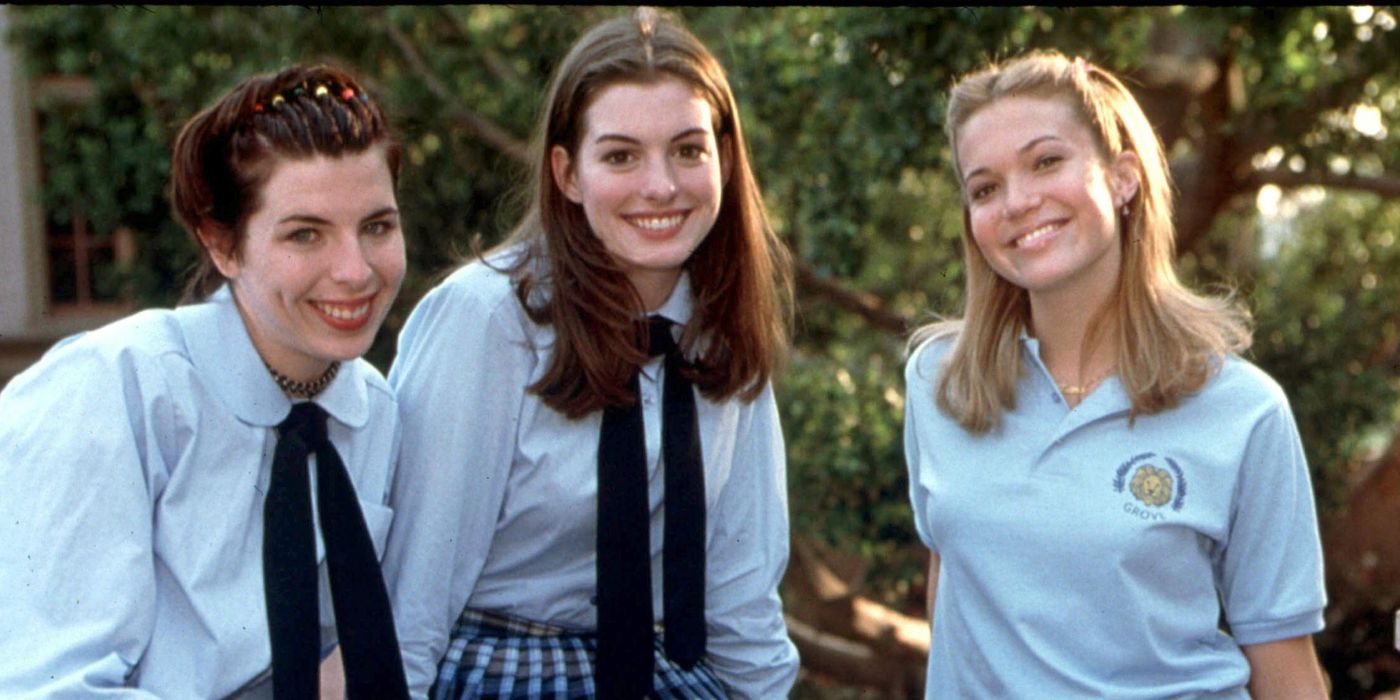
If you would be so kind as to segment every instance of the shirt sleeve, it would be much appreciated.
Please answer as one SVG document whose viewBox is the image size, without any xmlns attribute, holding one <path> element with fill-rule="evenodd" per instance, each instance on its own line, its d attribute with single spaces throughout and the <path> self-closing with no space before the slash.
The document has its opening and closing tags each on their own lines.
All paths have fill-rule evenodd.
<svg viewBox="0 0 1400 700">
<path fill-rule="evenodd" d="M 154 697 L 127 684 L 152 635 L 156 599 L 153 545 L 152 490 L 148 460 L 160 460 L 159 451 L 150 441 L 162 402 L 158 392 L 143 388 L 139 368 L 126 356 L 113 357 L 86 344 L 54 351 L 37 366 L 13 380 L 0 397 L 0 532 L 0 637 L 0 695 L 7 698 L 96 696 L 129 698 Z"/>
<path fill-rule="evenodd" d="M 429 293 L 412 313 L 401 334 L 397 356 L 388 379 L 398 394 L 402 435 L 400 457 L 390 499 L 396 517 L 390 531 L 384 567 L 411 694 L 416 698 L 426 697 L 447 646 L 451 627 L 466 603 L 487 558 L 514 456 L 520 410 L 533 359 L 518 320 L 503 306 L 517 302 L 508 293 L 497 299 L 473 291 L 472 277 L 457 277 Z"/>
<path fill-rule="evenodd" d="M 735 698 L 769 699 L 786 697 L 795 681 L 799 664 L 798 653 L 788 636 L 778 589 L 788 562 L 789 530 L 784 443 L 771 384 L 741 413 L 731 474 L 721 493 L 713 515 L 713 538 L 709 546 L 707 572 L 707 655 L 713 669 Z"/>
<path fill-rule="evenodd" d="M 927 365 L 926 357 L 928 345 L 924 345 L 912 354 L 905 367 L 905 389 L 904 446 L 908 475 L 911 505 L 917 532 L 922 541 L 936 553 L 927 523 L 928 492 L 923 486 L 920 478 L 921 458 L 918 429 L 922 421 L 930 419 L 925 412 L 932 400 L 931 382 L 921 365 Z"/>
<path fill-rule="evenodd" d="M 1243 456 L 1229 536 L 1221 558 L 1220 575 L 1227 620 L 1238 643 L 1246 646 L 1315 633 L 1323 628 L 1325 600 L 1322 554 L 1309 472 L 1296 425 L 1285 402 L 1274 407 L 1256 424 Z"/>
</svg>

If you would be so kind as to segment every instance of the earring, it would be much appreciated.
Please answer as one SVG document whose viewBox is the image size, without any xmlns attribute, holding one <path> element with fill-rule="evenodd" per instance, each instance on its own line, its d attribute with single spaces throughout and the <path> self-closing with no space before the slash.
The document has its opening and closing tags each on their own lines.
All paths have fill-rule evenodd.
<svg viewBox="0 0 1400 700">
<path fill-rule="evenodd" d="M 1121 215 L 1125 219 L 1130 216 L 1130 210 L 1129 205 L 1125 202 L 1121 207 L 1120 211 Z"/>
</svg>

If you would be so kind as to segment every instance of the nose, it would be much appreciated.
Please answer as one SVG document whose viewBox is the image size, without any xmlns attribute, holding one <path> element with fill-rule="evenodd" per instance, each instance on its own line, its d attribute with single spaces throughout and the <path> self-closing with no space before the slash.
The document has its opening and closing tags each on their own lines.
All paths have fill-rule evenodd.
<svg viewBox="0 0 1400 700">
<path fill-rule="evenodd" d="M 642 194 L 646 199 L 656 202 L 662 202 L 669 201 L 677 192 L 676 178 L 672 163 L 666 158 L 650 159 L 644 173 L 644 178 Z"/>
<path fill-rule="evenodd" d="M 336 236 L 336 242 L 329 251 L 332 258 L 330 272 L 332 280 L 345 286 L 357 288 L 365 286 L 374 274 L 370 264 L 364 242 L 355 234 Z"/>
<path fill-rule="evenodd" d="M 1009 178 L 1005 185 L 1005 196 L 1003 197 L 1004 211 L 1006 218 L 1015 219 L 1035 209 L 1041 203 L 1042 197 L 1038 191 L 1033 185 L 1018 178 Z"/>
</svg>

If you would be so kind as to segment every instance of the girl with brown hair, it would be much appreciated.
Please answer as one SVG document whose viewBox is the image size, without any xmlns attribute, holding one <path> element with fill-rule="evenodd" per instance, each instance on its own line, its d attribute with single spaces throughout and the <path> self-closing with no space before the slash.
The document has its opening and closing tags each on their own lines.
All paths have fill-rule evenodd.
<svg viewBox="0 0 1400 700">
<path fill-rule="evenodd" d="M 0 695 L 7 697 L 315 698 L 322 673 L 357 697 L 407 697 L 387 594 L 377 561 L 393 515 L 386 504 L 400 436 L 395 400 L 384 378 L 359 356 L 367 350 L 398 291 L 406 265 L 396 197 L 399 150 L 381 108 L 350 75 L 331 66 L 295 67 L 245 80 L 183 126 L 173 148 L 171 202 L 202 254 L 184 307 L 147 311 L 61 342 L 0 393 L 0 510 L 6 513 L 5 545 L 0 552 Z"/>
<path fill-rule="evenodd" d="M 946 123 L 964 203 L 967 286 L 963 319 L 931 325 L 916 334 L 907 368 L 906 448 L 916 526 L 931 551 L 930 608 L 934 624 L 927 697 L 1322 698 L 1323 682 L 1309 636 L 1324 624 L 1321 555 L 1309 474 L 1287 399 L 1274 381 L 1237 355 L 1250 345 L 1247 317 L 1224 300 L 1198 295 L 1180 283 L 1173 268 L 1172 200 L 1167 165 L 1160 143 L 1132 94 L 1108 70 L 1046 51 L 983 69 L 960 80 L 952 90 Z"/>
<path fill-rule="evenodd" d="M 580 38 L 556 71 L 534 143 L 534 178 L 529 211 L 504 245 L 457 271 L 425 297 L 406 324 L 390 379 L 400 397 L 406 436 L 392 501 L 398 513 L 386 560 L 413 694 L 438 697 L 769 698 L 786 696 L 798 663 L 785 629 L 777 587 L 787 561 L 788 528 L 783 443 L 770 381 L 784 354 L 788 261 L 769 224 L 749 163 L 737 107 L 721 66 L 698 40 L 665 15 L 644 7 L 632 16 L 603 22 Z"/>
</svg>

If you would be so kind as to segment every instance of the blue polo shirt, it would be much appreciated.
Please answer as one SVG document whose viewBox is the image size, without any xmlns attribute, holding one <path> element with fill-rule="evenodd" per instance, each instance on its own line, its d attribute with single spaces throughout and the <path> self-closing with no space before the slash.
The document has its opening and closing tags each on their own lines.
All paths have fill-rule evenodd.
<svg viewBox="0 0 1400 700">
<path fill-rule="evenodd" d="M 1324 594 L 1321 550 L 1308 470 L 1288 401 L 1276 382 L 1241 358 L 1230 356 L 1202 389 L 1173 409 L 1128 423 L 1130 401 L 1116 377 L 1107 379 L 1076 408 L 1070 410 L 1040 359 L 1037 340 L 1025 337 L 1016 409 L 1004 412 L 1001 427 L 977 437 L 936 408 L 934 393 L 942 360 L 952 348 L 951 338 L 921 344 L 908 362 L 905 438 L 913 508 L 919 535 L 941 558 L 929 664 L 928 698 L 1077 697 L 1145 698 L 1188 697 L 1246 698 L 1250 668 L 1239 647 L 1315 633 L 1323 627 Z M 1222 611 L 1230 632 L 1220 629 Z"/>
</svg>

